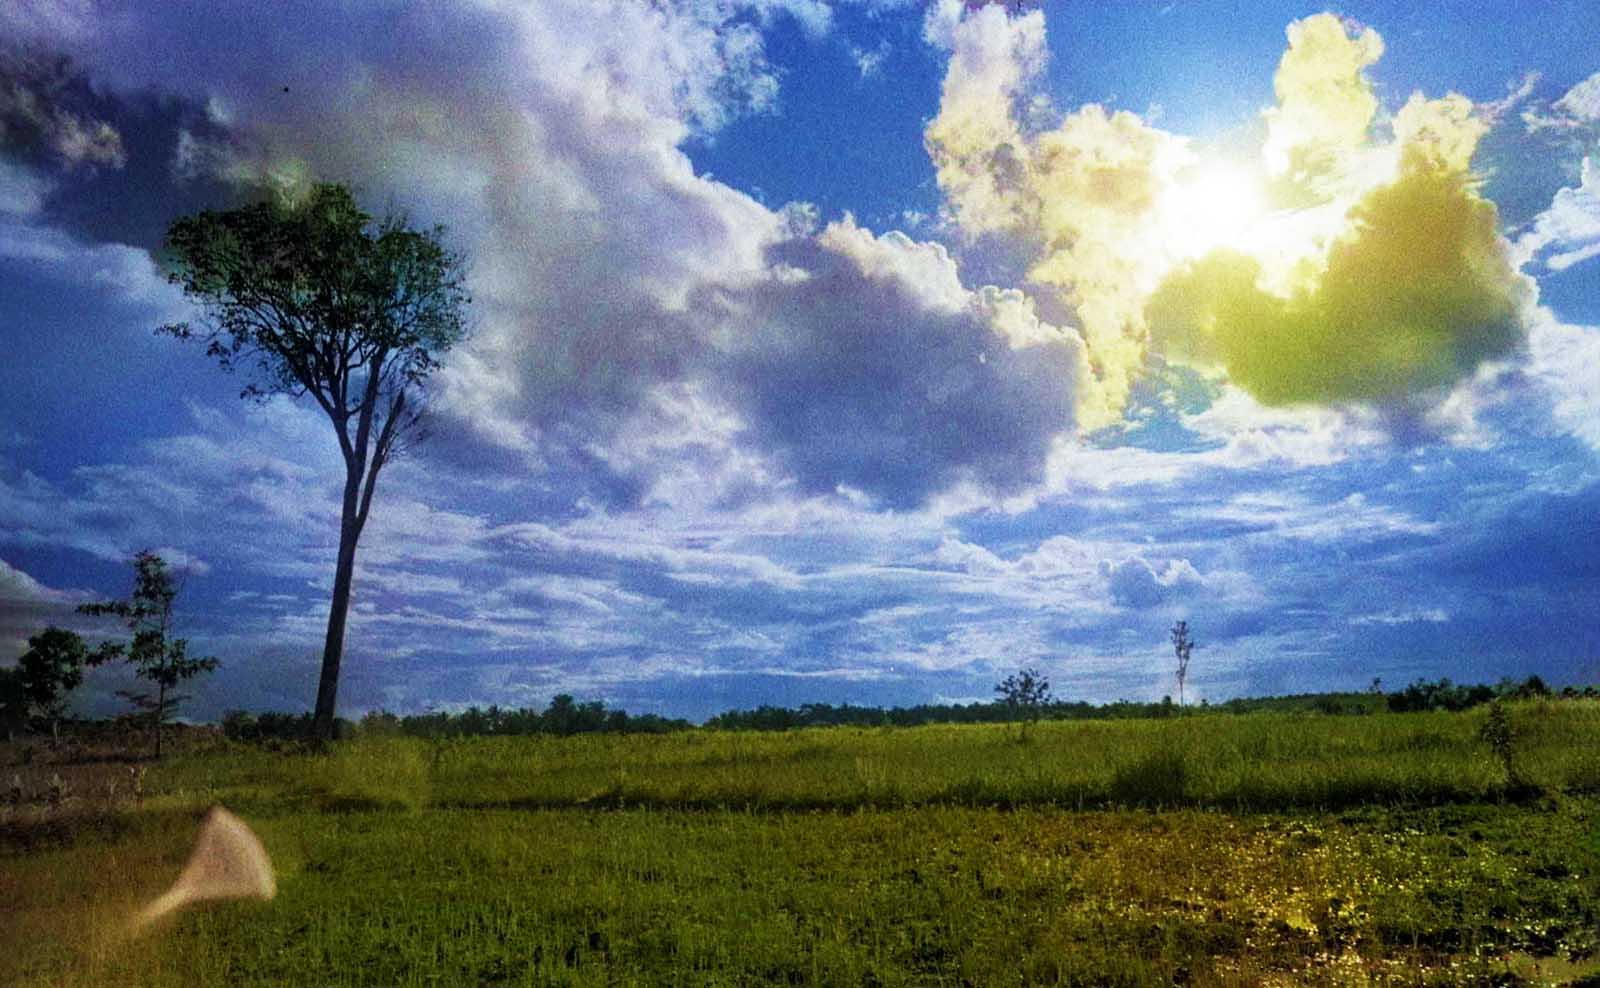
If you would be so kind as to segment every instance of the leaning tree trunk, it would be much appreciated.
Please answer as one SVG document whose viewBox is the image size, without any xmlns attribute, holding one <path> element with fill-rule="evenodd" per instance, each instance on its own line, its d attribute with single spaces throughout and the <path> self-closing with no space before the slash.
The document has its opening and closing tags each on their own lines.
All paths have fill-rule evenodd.
<svg viewBox="0 0 1600 988">
<path fill-rule="evenodd" d="M 347 479 L 341 516 L 340 540 L 318 692 L 313 723 L 314 736 L 321 740 L 332 740 L 334 733 L 338 685 L 353 576 L 354 559 L 363 521 L 358 512 L 362 474 L 359 464 L 347 467 Z"/>
</svg>

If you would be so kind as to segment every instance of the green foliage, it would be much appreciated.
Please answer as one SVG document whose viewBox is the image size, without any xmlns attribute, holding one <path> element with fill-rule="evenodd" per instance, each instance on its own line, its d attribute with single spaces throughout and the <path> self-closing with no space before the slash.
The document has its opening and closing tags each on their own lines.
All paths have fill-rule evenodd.
<svg viewBox="0 0 1600 988">
<path fill-rule="evenodd" d="M 120 695 L 151 723 L 156 758 L 162 753 L 162 729 L 187 697 L 175 691 L 184 682 L 200 674 L 214 670 L 220 663 L 215 657 L 189 657 L 187 639 L 171 638 L 173 608 L 178 589 L 163 558 L 147 549 L 134 558 L 135 582 L 132 594 L 128 599 L 81 605 L 78 610 L 88 615 L 119 617 L 134 635 L 129 643 L 106 642 L 97 649 L 91 660 L 97 663 L 122 658 L 133 666 L 135 676 L 153 683 L 154 690 L 118 691 Z"/>
<path fill-rule="evenodd" d="M 607 709 L 600 701 L 577 702 L 569 695 L 562 694 L 544 712 L 533 708 L 470 707 L 454 713 L 444 711 L 402 716 L 381 710 L 368 712 L 356 723 L 341 721 L 340 737 L 378 738 L 399 737 L 436 738 L 528 736 L 539 734 L 568 736 L 593 733 L 659 734 L 691 729 L 690 722 L 652 714 L 632 715 L 621 709 Z M 311 714 L 257 713 L 227 711 L 220 723 L 227 738 L 247 742 L 308 740 L 315 735 Z"/>
<path fill-rule="evenodd" d="M 70 693 L 82 683 L 84 666 L 91 660 L 88 648 L 81 637 L 69 630 L 51 626 L 28 639 L 29 649 L 20 657 L 17 668 L 18 687 L 32 713 L 49 720 L 53 735 L 57 732 L 58 722 L 65 712 Z"/>
<path fill-rule="evenodd" d="M 1166 807 L 1181 806 L 1189 802 L 1188 785 L 1188 765 L 1183 751 L 1170 745 L 1162 744 L 1135 760 L 1117 769 L 1110 782 L 1110 794 L 1115 803 L 1131 806 Z"/>
<path fill-rule="evenodd" d="M 1527 699 L 1547 697 L 1552 693 L 1540 677 L 1534 675 L 1521 682 L 1506 679 L 1494 686 L 1456 684 L 1446 677 L 1437 681 L 1416 680 L 1401 691 L 1387 696 L 1387 704 L 1390 711 L 1409 712 L 1436 710 L 1462 711 L 1501 699 Z M 1585 695 L 1593 695 L 1590 689 Z"/>
<path fill-rule="evenodd" d="M 20 671 L 13 667 L 0 667 L 0 734 L 8 738 L 26 727 L 30 706 Z"/>
<path fill-rule="evenodd" d="M 437 357 L 465 335 L 461 309 L 467 301 L 460 258 L 443 247 L 443 230 L 415 231 L 400 217 L 389 217 L 376 226 L 344 186 L 318 183 L 301 201 L 276 199 L 226 211 L 207 211 L 177 220 L 167 232 L 169 280 L 204 306 L 210 325 L 201 333 L 209 352 L 226 369 L 253 362 L 259 377 L 246 388 L 245 395 L 259 398 L 274 393 L 311 394 L 336 421 L 358 417 L 371 402 L 367 389 L 396 395 L 408 384 L 421 383 L 438 365 Z M 165 325 L 161 331 L 184 340 L 196 335 L 190 323 Z"/>
<path fill-rule="evenodd" d="M 1516 757 L 1516 747 L 1517 733 L 1512 725 L 1504 703 L 1497 700 L 1490 704 L 1487 716 L 1479 729 L 1478 736 L 1489 747 L 1504 770 L 1508 785 L 1514 790 L 1523 789 L 1526 784 L 1520 773 Z"/>
<path fill-rule="evenodd" d="M 1036 668 L 1025 668 L 1016 673 L 1008 675 L 993 688 L 1014 719 L 1020 715 L 1030 722 L 1036 722 L 1051 699 L 1050 683 Z"/>
<path fill-rule="evenodd" d="M 778 732 L 687 730 L 661 735 L 596 732 L 563 737 L 549 735 L 400 739 L 428 750 L 430 806 L 441 808 L 621 806 L 704 810 L 730 808 L 803 811 L 925 806 L 1103 808 L 1131 805 L 1265 811 L 1328 810 L 1375 804 L 1430 805 L 1500 799 L 1507 789 L 1501 766 L 1485 756 L 1477 714 L 1438 713 L 1349 717 L 1271 713 L 1158 720 L 1042 721 L 1030 729 L 1034 742 L 1022 750 L 1006 725 L 933 725 L 911 728 L 812 728 Z M 1600 702 L 1514 703 L 1520 771 L 1555 793 L 1600 795 Z M 235 756 L 250 772 L 276 778 L 290 769 L 269 751 L 238 747 Z M 359 738 L 333 747 L 333 751 L 359 750 L 367 743 Z M 227 790 L 215 794 L 234 805 Z"/>
</svg>

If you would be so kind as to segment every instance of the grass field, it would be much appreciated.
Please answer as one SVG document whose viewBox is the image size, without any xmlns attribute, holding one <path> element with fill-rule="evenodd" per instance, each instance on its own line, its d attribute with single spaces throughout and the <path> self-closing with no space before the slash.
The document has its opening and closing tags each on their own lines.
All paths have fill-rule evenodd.
<svg viewBox="0 0 1600 988">
<path fill-rule="evenodd" d="M 1485 712 L 1337 717 L 1271 715 L 993 726 L 439 741 L 368 739 L 292 756 L 217 743 L 149 768 L 136 799 L 124 765 L 13 765 L 25 792 L 0 825 L 0 983 L 23 985 L 1141 985 L 1600 984 L 1600 703 L 1579 701 L 1511 706 L 1517 786 L 1479 734 Z M 204 808 L 222 802 L 258 831 L 280 873 L 276 900 L 197 907 L 135 942 L 121 937 L 128 915 L 177 874 Z M 51 773 L 64 779 L 49 807 L 37 796 Z"/>
</svg>

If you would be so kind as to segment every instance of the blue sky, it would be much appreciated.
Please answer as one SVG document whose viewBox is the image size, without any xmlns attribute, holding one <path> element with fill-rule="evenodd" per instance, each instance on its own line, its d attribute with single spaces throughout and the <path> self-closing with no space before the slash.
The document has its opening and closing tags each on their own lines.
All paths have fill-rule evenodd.
<svg viewBox="0 0 1600 988">
<path fill-rule="evenodd" d="M 441 224 L 470 261 L 473 332 L 431 384 L 432 438 L 385 473 L 360 553 L 341 695 L 343 712 L 544 704 L 557 692 L 693 719 L 756 704 L 969 702 L 1020 665 L 1038 665 L 1066 698 L 1155 699 L 1175 691 L 1166 628 L 1185 618 L 1199 638 L 1187 692 L 1206 698 L 1538 674 L 1557 683 L 1593 683 L 1600 664 L 1600 108 L 1599 13 L 1588 2 L 1411 4 L 1050 3 L 1006 6 L 895 0 L 637 0 L 343 5 L 21 0 L 0 13 L 0 663 L 49 622 L 107 635 L 74 605 L 128 592 L 133 553 L 155 548 L 183 573 L 179 631 L 224 665 L 196 688 L 190 714 L 310 707 L 337 544 L 339 460 L 330 427 L 313 405 L 238 400 L 244 383 L 153 328 L 197 315 L 159 269 L 162 232 L 179 215 L 342 181 L 370 208 Z M 120 673 L 103 669 L 81 692 L 84 709 L 112 710 Z"/>
</svg>

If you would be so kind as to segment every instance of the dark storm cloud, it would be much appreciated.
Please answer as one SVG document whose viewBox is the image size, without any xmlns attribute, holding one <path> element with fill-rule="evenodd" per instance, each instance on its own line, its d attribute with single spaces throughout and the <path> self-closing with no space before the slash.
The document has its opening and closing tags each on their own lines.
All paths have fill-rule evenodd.
<svg viewBox="0 0 1600 988">
<path fill-rule="evenodd" d="M 37 219 L 89 243 L 121 243 L 149 249 L 158 247 L 171 220 L 184 212 L 237 199 L 239 192 L 204 176 L 182 174 L 178 154 L 185 133 L 215 140 L 225 131 L 207 117 L 203 102 L 150 89 L 121 93 L 101 87 L 72 57 L 37 46 L 8 45 L 0 38 L 0 156 L 46 177 L 47 187 Z"/>
<path fill-rule="evenodd" d="M 892 508 L 910 507 L 963 480 L 1008 493 L 1041 481 L 1050 443 L 1073 427 L 1082 353 L 1075 336 L 1045 332 L 1026 344 L 999 329 L 1002 319 L 982 293 L 964 293 L 938 257 L 903 237 L 876 238 L 852 225 L 838 225 L 818 237 L 791 240 L 772 249 L 769 264 L 795 274 L 766 282 L 738 299 L 727 320 L 741 332 L 724 361 L 731 394 L 757 445 L 774 452 L 807 492 L 830 492 L 842 485 L 864 492 Z M 889 264 L 930 261 L 931 266 L 890 272 Z"/>
</svg>

